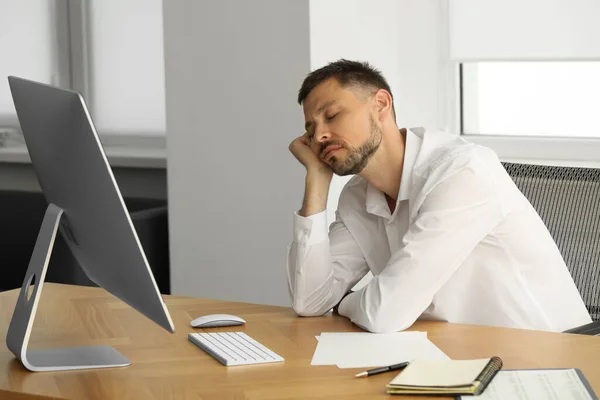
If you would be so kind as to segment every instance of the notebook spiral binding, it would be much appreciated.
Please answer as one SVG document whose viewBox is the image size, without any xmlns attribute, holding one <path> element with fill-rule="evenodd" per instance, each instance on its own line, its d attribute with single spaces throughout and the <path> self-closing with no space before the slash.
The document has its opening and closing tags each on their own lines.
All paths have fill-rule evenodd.
<svg viewBox="0 0 600 400">
<path fill-rule="evenodd" d="M 503 364 L 502 360 L 498 357 L 495 356 L 490 359 L 490 361 L 484 369 L 476 379 L 478 381 L 481 383 L 477 389 L 476 394 L 483 392 L 488 385 L 496 374 L 497 372 L 501 370 Z"/>
</svg>

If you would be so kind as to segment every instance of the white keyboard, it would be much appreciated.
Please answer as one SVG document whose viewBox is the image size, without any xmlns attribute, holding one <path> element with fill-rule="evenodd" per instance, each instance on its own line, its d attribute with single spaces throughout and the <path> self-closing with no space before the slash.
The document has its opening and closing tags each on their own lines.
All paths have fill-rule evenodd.
<svg viewBox="0 0 600 400">
<path fill-rule="evenodd" d="M 217 360 L 226 366 L 245 365 L 278 362 L 283 362 L 283 358 L 243 332 L 215 332 L 211 333 L 189 333 L 188 339 Z"/>
</svg>

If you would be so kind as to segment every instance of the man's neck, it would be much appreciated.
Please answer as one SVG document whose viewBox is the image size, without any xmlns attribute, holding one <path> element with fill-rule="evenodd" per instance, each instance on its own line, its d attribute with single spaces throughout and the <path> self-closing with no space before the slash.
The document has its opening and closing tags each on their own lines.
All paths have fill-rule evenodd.
<svg viewBox="0 0 600 400">
<path fill-rule="evenodd" d="M 382 141 L 379 148 L 370 161 L 368 166 L 360 173 L 371 185 L 379 190 L 395 201 L 397 200 L 402 176 L 406 139 L 406 128 L 398 130 L 395 126 L 387 130 L 384 129 L 382 133 Z"/>
<path fill-rule="evenodd" d="M 395 210 L 396 206 L 396 200 L 395 200 L 391 198 L 386 194 L 385 196 L 387 204 L 389 208 L 390 214 L 393 214 Z"/>
</svg>

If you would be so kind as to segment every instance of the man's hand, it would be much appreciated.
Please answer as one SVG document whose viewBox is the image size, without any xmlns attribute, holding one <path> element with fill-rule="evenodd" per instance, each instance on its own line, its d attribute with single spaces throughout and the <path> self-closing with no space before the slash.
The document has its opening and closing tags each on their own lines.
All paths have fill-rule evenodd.
<svg viewBox="0 0 600 400">
<path fill-rule="evenodd" d="M 345 298 L 345 297 L 354 292 L 351 290 L 349 290 L 340 300 L 333 308 L 333 314 L 337 315 L 341 315 L 339 313 L 339 307 L 341 303 Z"/>
<path fill-rule="evenodd" d="M 325 178 L 331 179 L 333 172 L 329 166 L 318 157 L 322 147 L 317 143 L 312 141 L 311 140 L 307 133 L 295 139 L 289 146 L 289 150 L 302 165 L 306 168 L 307 172 L 321 175 Z"/>
<path fill-rule="evenodd" d="M 301 164 L 305 167 L 307 171 L 305 193 L 302 209 L 298 212 L 302 216 L 307 216 L 319 213 L 326 209 L 328 192 L 333 173 L 332 169 L 318 157 L 321 147 L 318 143 L 312 142 L 307 133 L 295 139 L 289 146 L 290 151 Z"/>
</svg>

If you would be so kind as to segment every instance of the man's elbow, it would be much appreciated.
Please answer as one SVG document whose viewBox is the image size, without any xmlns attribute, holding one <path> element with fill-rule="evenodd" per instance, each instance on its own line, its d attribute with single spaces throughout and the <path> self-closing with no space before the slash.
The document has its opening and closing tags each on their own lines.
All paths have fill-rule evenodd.
<svg viewBox="0 0 600 400">
<path fill-rule="evenodd" d="M 320 308 L 316 307 L 312 307 L 302 302 L 293 302 L 292 308 L 297 315 L 303 317 L 311 317 L 320 316 L 324 314 L 330 310 L 324 310 Z"/>
</svg>

